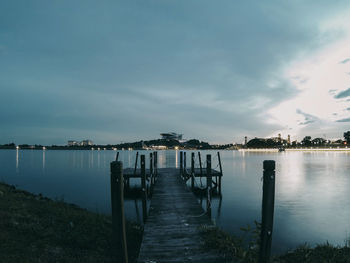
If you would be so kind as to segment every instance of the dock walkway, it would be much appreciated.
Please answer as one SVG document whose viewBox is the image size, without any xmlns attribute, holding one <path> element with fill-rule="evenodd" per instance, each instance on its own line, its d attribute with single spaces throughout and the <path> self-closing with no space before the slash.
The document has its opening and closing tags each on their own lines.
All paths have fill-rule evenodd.
<svg viewBox="0 0 350 263">
<path fill-rule="evenodd" d="M 205 225 L 212 226 L 212 222 L 198 202 L 194 194 L 190 191 L 181 177 L 179 169 L 171 168 L 163 168 L 158 170 L 157 180 L 154 186 L 153 191 L 148 218 L 144 227 L 144 232 L 138 261 L 139 263 L 182 262 L 198 262 L 202 263 L 221 262 L 225 261 L 216 251 L 209 251 L 203 248 L 203 241 L 200 234 L 200 226 Z"/>
</svg>

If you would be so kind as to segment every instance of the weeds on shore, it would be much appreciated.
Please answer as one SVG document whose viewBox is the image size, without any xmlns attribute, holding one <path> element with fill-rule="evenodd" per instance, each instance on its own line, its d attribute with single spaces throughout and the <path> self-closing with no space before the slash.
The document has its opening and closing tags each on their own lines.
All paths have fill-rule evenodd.
<svg viewBox="0 0 350 263">
<path fill-rule="evenodd" d="M 258 262 L 259 244 L 260 224 L 255 221 L 255 227 L 240 228 L 245 233 L 240 237 L 232 236 L 216 227 L 209 227 L 203 226 L 200 228 L 204 242 L 202 247 L 206 248 L 215 249 L 224 256 L 227 262 L 252 263 Z M 350 239 L 348 239 L 343 246 L 334 246 L 328 243 L 324 244 L 320 244 L 314 247 L 305 244 L 298 247 L 294 250 L 281 255 L 272 257 L 270 262 L 277 263 L 350 263 Z"/>
<path fill-rule="evenodd" d="M 110 216 L 94 213 L 62 201 L 54 201 L 40 195 L 34 195 L 25 191 L 17 190 L 15 187 L 0 183 L 0 253 L 1 257 L 0 261 L 5 263 L 32 262 L 80 262 L 85 263 L 94 262 L 113 262 L 111 250 L 112 224 Z M 126 227 L 128 240 L 129 262 L 135 262 L 137 258 L 142 237 L 142 228 L 137 224 L 128 222 Z"/>
</svg>

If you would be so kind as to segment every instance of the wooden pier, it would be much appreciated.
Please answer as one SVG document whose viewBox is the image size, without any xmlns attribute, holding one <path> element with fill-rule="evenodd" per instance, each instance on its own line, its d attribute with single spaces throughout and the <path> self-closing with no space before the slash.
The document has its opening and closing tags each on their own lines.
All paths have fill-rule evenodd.
<svg viewBox="0 0 350 263">
<path fill-rule="evenodd" d="M 193 193 L 189 189 L 180 174 L 180 169 L 170 168 L 158 169 L 158 178 L 153 190 L 153 194 L 147 219 L 144 229 L 143 239 L 138 260 L 139 263 L 154 262 L 199 262 L 203 263 L 216 262 L 222 262 L 222 258 L 219 254 L 212 251 L 205 250 L 203 247 L 203 241 L 200 234 L 200 227 L 204 225 L 209 226 L 213 225 L 206 212 L 202 209 Z"/>
</svg>

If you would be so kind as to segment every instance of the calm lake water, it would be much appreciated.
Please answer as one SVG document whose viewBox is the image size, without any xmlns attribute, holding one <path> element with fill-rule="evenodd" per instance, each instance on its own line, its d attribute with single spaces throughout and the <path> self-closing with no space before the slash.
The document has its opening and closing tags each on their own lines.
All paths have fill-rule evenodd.
<svg viewBox="0 0 350 263">
<path fill-rule="evenodd" d="M 350 236 L 350 154 L 333 152 L 301 152 L 259 153 L 231 151 L 220 151 L 224 173 L 222 190 L 223 198 L 213 200 L 212 216 L 217 225 L 230 233 L 242 235 L 244 233 L 239 228 L 254 224 L 254 220 L 260 221 L 262 188 L 262 170 L 263 160 L 276 160 L 276 199 L 273 241 L 273 253 L 281 253 L 286 251 L 306 242 L 312 245 L 327 242 L 342 245 Z M 0 150 L 0 180 L 26 190 L 53 198 L 61 199 L 99 213 L 110 213 L 109 163 L 115 159 L 116 151 L 80 151 Z M 158 151 L 159 167 L 174 167 L 179 165 L 178 151 Z M 139 222 L 142 217 L 141 200 L 126 200 L 126 217 Z M 135 159 L 136 151 L 120 151 L 120 159 L 126 167 L 133 167 Z M 212 154 L 213 161 L 212 168 L 217 166 L 216 151 L 202 151 L 202 161 L 206 154 Z M 190 151 L 187 151 L 187 164 L 190 164 Z M 130 181 L 132 185 L 139 185 L 139 180 Z M 149 152 L 140 150 L 140 154 L 147 154 L 147 161 Z"/>
</svg>

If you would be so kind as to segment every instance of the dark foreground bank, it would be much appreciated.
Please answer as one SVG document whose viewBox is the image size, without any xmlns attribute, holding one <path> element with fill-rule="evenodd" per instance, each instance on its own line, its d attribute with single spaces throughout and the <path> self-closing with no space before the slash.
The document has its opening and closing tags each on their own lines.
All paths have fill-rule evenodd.
<svg viewBox="0 0 350 263">
<path fill-rule="evenodd" d="M 62 201 L 54 201 L 40 195 L 35 195 L 0 182 L 0 254 L 2 263 L 41 262 L 82 262 L 86 263 L 105 262 L 114 262 L 111 247 L 112 228 L 110 216 L 93 213 Z M 203 227 L 202 231 L 204 240 L 203 247 L 217 248 L 225 257 L 227 262 L 257 262 L 258 252 L 258 231 L 254 229 L 242 229 L 252 237 L 248 250 L 244 239 L 231 236 L 217 228 L 207 228 Z M 329 244 L 318 245 L 314 248 L 304 245 L 286 254 L 273 258 L 271 262 L 287 263 L 302 262 L 314 263 L 319 262 L 338 263 L 350 263 L 350 248 L 349 243 L 342 247 L 336 247 Z M 136 262 L 142 238 L 142 228 L 136 224 L 127 222 L 127 230 L 129 262 Z"/>
<path fill-rule="evenodd" d="M 91 262 L 114 262 L 111 248 L 112 226 L 110 217 L 91 212 L 73 205 L 64 203 L 63 201 L 54 201 L 39 195 L 34 195 L 25 191 L 17 190 L 15 187 L 0 183 L 0 254 L 2 263 L 35 262 L 82 262 L 86 263 Z M 137 258 L 142 237 L 142 230 L 139 225 L 128 222 L 127 227 L 129 258 L 129 262 L 135 262 Z"/>
</svg>

